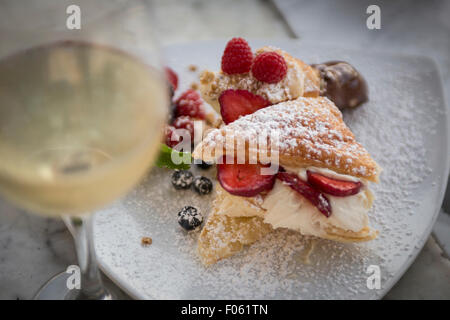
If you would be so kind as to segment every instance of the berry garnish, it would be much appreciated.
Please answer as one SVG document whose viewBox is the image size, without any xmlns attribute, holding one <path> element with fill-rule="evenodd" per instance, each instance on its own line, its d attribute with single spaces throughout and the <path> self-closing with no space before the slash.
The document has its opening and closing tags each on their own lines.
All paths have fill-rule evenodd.
<svg viewBox="0 0 450 320">
<path fill-rule="evenodd" d="M 283 79 L 286 75 L 287 71 L 287 66 L 285 61 L 283 57 L 279 54 L 275 52 L 264 52 L 256 56 L 252 68 L 252 73 L 255 78 L 260 81 L 268 83 L 277 83 Z"/>
<path fill-rule="evenodd" d="M 339 180 L 327 177 L 320 174 L 309 171 L 307 171 L 308 182 L 314 187 L 319 190 L 323 192 L 334 196 L 343 197 L 354 195 L 358 193 L 361 187 L 361 182 L 356 182 Z"/>
<path fill-rule="evenodd" d="M 201 225 L 203 221 L 203 217 L 199 211 L 198 210 L 198 209 L 192 206 L 186 206 L 182 208 L 182 209 L 178 214 L 178 222 L 185 230 L 190 231 L 195 229 Z"/>
<path fill-rule="evenodd" d="M 165 144 L 170 147 L 172 148 L 178 144 L 180 141 L 181 143 L 182 138 L 175 132 L 176 128 L 172 126 L 166 126 L 165 129 Z"/>
<path fill-rule="evenodd" d="M 277 178 L 289 185 L 291 188 L 299 193 L 319 210 L 323 214 L 328 217 L 332 214 L 331 207 L 329 201 L 324 194 L 317 190 L 306 182 L 301 180 L 296 174 L 285 172 L 278 172 Z"/>
<path fill-rule="evenodd" d="M 166 77 L 169 83 L 170 83 L 173 90 L 174 92 L 177 88 L 178 86 L 178 77 L 174 70 L 168 67 L 166 67 L 164 68 Z"/>
<path fill-rule="evenodd" d="M 227 44 L 222 57 L 221 63 L 221 67 L 223 72 L 229 74 L 237 74 L 246 73 L 250 71 L 252 63 L 253 58 L 253 54 L 249 45 L 244 39 L 240 38 L 232 38 Z"/>
<path fill-rule="evenodd" d="M 222 118 L 225 123 L 226 124 L 230 123 L 242 116 L 253 113 L 258 110 L 265 107 L 269 106 L 271 103 L 262 97 L 254 94 L 246 90 L 236 90 L 230 89 L 225 91 L 219 96 L 220 109 Z"/>
<path fill-rule="evenodd" d="M 276 175 L 262 175 L 260 170 L 264 167 L 269 167 L 258 164 L 225 164 L 225 157 L 222 164 L 217 164 L 217 177 L 222 187 L 231 194 L 240 196 L 249 197 L 255 196 L 263 191 L 267 191 L 272 189 L 274 184 Z"/>
<path fill-rule="evenodd" d="M 177 189 L 186 189 L 190 188 L 194 180 L 193 174 L 190 171 L 186 170 L 177 170 L 172 174 L 171 181 L 173 186 Z"/>
<path fill-rule="evenodd" d="M 176 128 L 177 129 L 185 129 L 189 131 L 191 138 L 192 142 L 194 139 L 194 123 L 192 119 L 188 116 L 179 116 L 172 122 L 172 126 Z"/>
<path fill-rule="evenodd" d="M 176 101 L 176 117 L 183 116 L 189 116 L 195 118 L 201 119 L 205 119 L 205 113 L 203 107 L 203 102 L 201 98 L 199 93 L 192 89 L 188 89 L 183 93 L 181 95 Z"/>
<path fill-rule="evenodd" d="M 212 163 L 208 163 L 208 162 L 201 161 L 201 163 L 195 163 L 198 168 L 199 166 L 199 168 L 204 170 L 209 169 L 212 165 Z"/>
<path fill-rule="evenodd" d="M 211 180 L 206 177 L 202 176 L 196 176 L 193 182 L 193 186 L 194 190 L 198 192 L 200 195 L 204 195 L 208 194 L 212 191 L 213 185 L 211 181 Z"/>
</svg>

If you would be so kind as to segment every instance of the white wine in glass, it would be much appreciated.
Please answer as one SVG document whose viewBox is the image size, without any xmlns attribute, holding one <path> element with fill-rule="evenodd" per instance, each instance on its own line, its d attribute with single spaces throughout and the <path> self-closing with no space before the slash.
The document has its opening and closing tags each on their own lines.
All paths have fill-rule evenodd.
<svg viewBox="0 0 450 320">
<path fill-rule="evenodd" d="M 60 292 L 64 298 L 109 299 L 110 295 L 103 287 L 95 258 L 92 241 L 92 225 L 90 214 L 119 197 L 132 188 L 151 165 L 159 148 L 163 126 L 166 121 L 168 106 L 168 89 L 160 66 L 153 67 L 123 50 L 124 43 L 119 43 L 116 48 L 111 45 L 93 41 L 91 36 L 86 40 L 56 40 L 18 51 L 0 59 L 0 194 L 14 203 L 34 213 L 55 217 L 63 217 L 74 236 L 82 276 L 81 289 L 76 296 L 69 294 L 68 288 L 55 288 L 55 284 L 49 283 L 41 292 L 42 297 L 52 297 L 47 291 Z"/>
<path fill-rule="evenodd" d="M 134 185 L 151 162 L 159 144 L 162 124 L 166 115 L 164 108 L 167 103 L 167 88 L 158 73 L 131 56 L 118 50 L 87 43 L 67 41 L 31 48 L 0 61 L 0 178 L 0 190 L 2 194 L 31 211 L 48 215 L 77 214 L 89 212 L 113 200 Z"/>
</svg>

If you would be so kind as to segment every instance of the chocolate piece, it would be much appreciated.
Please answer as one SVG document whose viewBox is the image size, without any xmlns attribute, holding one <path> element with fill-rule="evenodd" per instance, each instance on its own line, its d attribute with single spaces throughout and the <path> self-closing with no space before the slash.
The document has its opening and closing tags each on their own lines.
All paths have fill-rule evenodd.
<svg viewBox="0 0 450 320">
<path fill-rule="evenodd" d="M 353 66 L 346 62 L 342 61 L 330 61 L 319 64 L 310 65 L 319 71 L 321 79 L 321 88 L 320 95 L 325 96 L 334 102 L 337 107 L 341 109 L 349 107 L 351 108 L 355 107 L 368 100 L 368 89 L 366 81 L 362 76 Z"/>
</svg>

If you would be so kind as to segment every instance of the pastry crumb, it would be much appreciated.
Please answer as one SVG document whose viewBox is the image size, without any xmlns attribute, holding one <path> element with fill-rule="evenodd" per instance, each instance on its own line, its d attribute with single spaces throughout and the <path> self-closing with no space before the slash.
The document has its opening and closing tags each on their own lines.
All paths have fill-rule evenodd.
<svg viewBox="0 0 450 320">
<path fill-rule="evenodd" d="M 141 244 L 147 246 L 147 245 L 151 245 L 152 243 L 152 238 L 148 237 L 142 237 L 141 242 Z"/>
<path fill-rule="evenodd" d="M 195 82 L 192 82 L 190 86 L 192 88 L 190 89 L 197 90 L 198 90 L 199 86 L 199 84 Z"/>
<path fill-rule="evenodd" d="M 213 72 L 206 70 L 200 75 L 200 83 L 206 85 L 211 82 L 215 79 L 215 74 Z"/>
<path fill-rule="evenodd" d="M 188 66 L 189 71 L 193 72 L 197 71 L 198 67 L 195 65 L 192 64 Z"/>
</svg>

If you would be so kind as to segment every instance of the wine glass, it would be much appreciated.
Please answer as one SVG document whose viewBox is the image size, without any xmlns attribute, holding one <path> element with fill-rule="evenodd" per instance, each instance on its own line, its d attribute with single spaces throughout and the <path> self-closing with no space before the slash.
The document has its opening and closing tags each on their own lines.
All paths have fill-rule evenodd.
<svg viewBox="0 0 450 320">
<path fill-rule="evenodd" d="M 73 235 L 81 274 L 81 290 L 70 290 L 66 283 L 67 273 L 56 276 L 41 289 L 36 298 L 71 299 L 111 299 L 112 295 L 103 286 L 94 251 L 92 229 L 91 213 L 116 199 L 131 189 L 150 167 L 159 148 L 162 131 L 167 116 L 169 96 L 157 45 L 150 25 L 152 13 L 148 3 L 136 0 L 52 0 L 24 2 L 11 0 L 0 4 L 0 181 L 0 194 L 17 205 L 34 213 L 52 217 L 62 217 Z"/>
</svg>

